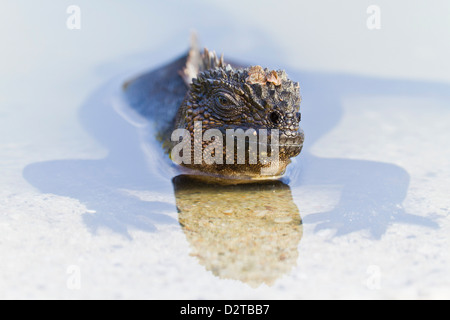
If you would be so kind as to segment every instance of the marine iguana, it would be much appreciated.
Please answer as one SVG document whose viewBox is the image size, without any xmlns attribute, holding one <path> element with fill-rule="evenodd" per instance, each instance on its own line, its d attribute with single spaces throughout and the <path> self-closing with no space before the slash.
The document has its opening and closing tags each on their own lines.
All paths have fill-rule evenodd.
<svg viewBox="0 0 450 320">
<path fill-rule="evenodd" d="M 159 139 L 167 153 L 171 154 L 171 158 L 183 159 L 182 166 L 192 174 L 231 179 L 245 179 L 249 180 L 277 178 L 283 175 L 291 158 L 299 154 L 303 145 L 304 135 L 298 124 L 301 120 L 300 107 L 300 93 L 299 84 L 290 80 L 284 70 L 271 70 L 257 66 L 243 67 L 233 63 L 226 63 L 223 58 L 205 48 L 202 54 L 194 38 L 187 54 L 167 65 L 125 83 L 124 90 L 131 107 L 153 122 Z M 176 132 L 176 128 L 184 130 L 185 135 Z M 212 134 L 204 135 L 211 129 L 215 129 Z M 226 135 L 235 133 L 230 138 Z"/>
</svg>

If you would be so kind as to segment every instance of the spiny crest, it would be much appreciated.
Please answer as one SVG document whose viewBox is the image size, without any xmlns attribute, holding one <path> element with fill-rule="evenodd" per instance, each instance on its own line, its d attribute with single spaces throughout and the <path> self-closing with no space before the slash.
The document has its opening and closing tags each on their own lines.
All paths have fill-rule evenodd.
<svg viewBox="0 0 450 320">
<path fill-rule="evenodd" d="M 205 47 L 202 55 L 198 49 L 195 34 L 191 40 L 191 47 L 188 54 L 185 65 L 183 69 L 178 72 L 186 84 L 187 85 L 191 85 L 192 79 L 196 78 L 199 73 L 205 70 L 223 67 L 227 66 L 226 65 L 223 59 L 223 55 L 219 58 L 215 51 L 210 51 Z"/>
<path fill-rule="evenodd" d="M 268 103 L 274 105 L 295 105 L 299 105 L 300 99 L 299 84 L 290 80 L 284 70 L 271 70 L 258 66 L 254 66 L 246 68 L 234 68 L 229 65 L 217 67 L 199 72 L 191 84 L 193 91 L 199 94 L 204 93 L 204 89 L 220 86 L 225 87 L 237 93 L 251 97 L 254 101 L 263 106 Z"/>
<path fill-rule="evenodd" d="M 202 66 L 201 70 L 205 70 L 223 67 L 227 66 L 224 64 L 223 53 L 219 58 L 216 53 L 215 51 L 210 51 L 206 48 L 204 48 L 204 51 L 202 57 Z"/>
</svg>

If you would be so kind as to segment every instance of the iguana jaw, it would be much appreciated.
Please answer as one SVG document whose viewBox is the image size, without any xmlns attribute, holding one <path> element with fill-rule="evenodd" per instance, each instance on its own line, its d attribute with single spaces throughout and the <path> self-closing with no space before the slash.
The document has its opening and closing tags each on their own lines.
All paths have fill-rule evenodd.
<svg viewBox="0 0 450 320">
<path fill-rule="evenodd" d="M 304 138 L 303 131 L 299 130 L 296 135 L 287 136 L 277 130 L 263 130 L 263 135 L 259 135 L 257 130 L 250 128 L 215 128 L 211 130 L 202 130 L 201 123 L 197 123 L 196 130 L 192 133 L 186 130 L 182 141 L 173 147 L 172 160 L 184 168 L 185 173 L 196 175 L 211 176 L 216 178 L 238 180 L 257 180 L 278 179 L 284 174 L 287 165 L 291 162 L 290 158 L 297 156 L 301 152 Z M 184 155 L 190 154 L 182 160 L 174 160 L 180 152 Z M 182 152 L 180 146 L 184 147 Z"/>
</svg>

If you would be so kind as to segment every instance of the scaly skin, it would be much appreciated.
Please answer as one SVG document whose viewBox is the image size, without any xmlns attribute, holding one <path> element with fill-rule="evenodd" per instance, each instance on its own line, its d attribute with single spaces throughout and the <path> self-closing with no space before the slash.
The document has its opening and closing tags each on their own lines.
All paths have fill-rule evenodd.
<svg viewBox="0 0 450 320">
<path fill-rule="evenodd" d="M 125 91 L 134 108 L 146 117 L 152 119 L 164 148 L 173 157 L 172 151 L 180 142 L 180 136 L 172 136 L 174 129 L 186 129 L 191 137 L 190 159 L 189 163 L 181 163 L 188 173 L 203 176 L 243 180 L 279 178 L 284 172 L 291 159 L 299 154 L 303 146 L 304 134 L 299 127 L 300 117 L 300 100 L 299 84 L 288 79 L 284 70 L 273 71 L 256 66 L 246 68 L 224 63 L 223 58 L 217 58 L 216 54 L 205 49 L 202 55 L 194 44 L 187 55 L 170 64 L 125 84 Z M 267 145 L 258 140 L 258 148 L 249 149 L 249 141 L 245 142 L 245 163 L 240 164 L 236 161 L 238 140 L 235 142 L 233 156 L 226 152 L 226 129 L 255 129 L 259 134 L 259 129 L 267 129 Z M 222 162 L 208 163 L 203 158 L 201 163 L 195 161 L 195 143 L 200 143 L 203 156 L 206 153 L 214 156 L 219 149 L 214 149 L 213 139 L 205 139 L 198 141 L 208 129 L 218 129 L 222 135 L 223 154 Z M 279 156 L 275 161 L 267 162 L 258 153 L 261 146 L 267 150 L 267 156 L 271 155 L 271 147 L 278 147 Z M 201 136 L 194 134 L 194 122 L 201 123 L 202 128 Z M 272 143 L 271 132 L 275 129 L 279 131 L 278 144 Z M 257 156 L 257 163 L 250 162 L 250 150 Z M 269 169 L 263 175 L 261 169 Z M 177 150 L 179 156 L 185 153 Z"/>
<path fill-rule="evenodd" d="M 213 61 L 212 67 L 198 73 L 189 85 L 187 94 L 179 109 L 175 120 L 174 129 L 179 128 L 187 129 L 190 133 L 192 142 L 196 141 L 194 134 L 194 121 L 202 121 L 202 135 L 209 129 L 219 129 L 223 136 L 223 152 L 224 158 L 221 164 L 208 164 L 204 161 L 200 164 L 194 164 L 194 147 L 192 147 L 190 164 L 182 164 L 188 168 L 200 172 L 221 177 L 243 179 L 261 179 L 277 177 L 282 175 L 291 157 L 297 156 L 301 150 L 304 138 L 303 131 L 299 128 L 300 116 L 300 101 L 299 84 L 288 79 L 286 74 L 283 70 L 273 71 L 256 66 L 245 68 L 238 68 L 226 65 L 206 51 L 203 56 L 203 60 Z M 279 129 L 279 157 L 276 168 L 268 175 L 261 175 L 261 168 L 269 168 L 270 164 L 258 160 L 256 164 L 249 164 L 249 155 L 245 160 L 245 164 L 237 164 L 237 160 L 232 164 L 227 163 L 225 130 L 237 128 L 246 129 L 267 129 L 269 135 L 273 129 Z M 203 151 L 213 142 L 208 141 L 200 141 Z M 235 160 L 237 151 L 233 153 Z"/>
</svg>

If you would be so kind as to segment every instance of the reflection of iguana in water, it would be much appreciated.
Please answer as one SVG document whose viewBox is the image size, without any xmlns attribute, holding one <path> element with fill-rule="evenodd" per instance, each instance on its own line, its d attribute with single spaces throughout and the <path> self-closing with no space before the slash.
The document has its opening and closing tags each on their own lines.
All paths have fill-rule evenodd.
<svg viewBox="0 0 450 320">
<path fill-rule="evenodd" d="M 277 129 L 279 133 L 278 142 L 270 140 L 269 145 L 279 147 L 279 156 L 275 159 L 276 167 L 269 177 L 282 175 L 291 158 L 299 154 L 303 144 L 303 131 L 299 129 L 300 115 L 300 101 L 299 84 L 288 79 L 286 74 L 283 70 L 273 71 L 256 66 L 245 68 L 225 63 L 223 58 L 218 58 L 215 53 L 205 50 L 202 55 L 194 43 L 188 54 L 168 65 L 130 81 L 125 84 L 125 93 L 132 107 L 147 118 L 155 122 L 157 133 L 169 152 L 174 145 L 171 141 L 172 130 L 181 128 L 189 131 L 191 142 L 188 159 L 190 163 L 184 166 L 202 173 L 231 178 L 261 178 L 261 169 L 274 164 L 268 161 L 264 162 L 256 149 L 249 152 L 243 163 L 235 161 L 237 152 L 227 153 L 225 132 L 229 129 L 255 130 L 264 129 L 269 131 L 267 135 L 271 139 L 271 130 Z M 201 137 L 209 129 L 216 129 L 223 139 L 223 143 L 218 147 L 223 153 L 223 157 L 217 157 L 215 163 L 195 162 L 195 150 L 193 143 L 197 140 L 205 155 L 206 148 L 212 148 L 212 141 Z M 194 134 L 195 121 L 201 124 L 201 136 Z M 253 151 L 258 160 L 254 163 L 250 163 L 250 155 Z M 258 140 L 258 148 L 267 150 L 267 145 Z M 208 152 L 215 154 L 215 149 Z"/>
<path fill-rule="evenodd" d="M 298 208 L 293 201 L 290 187 L 279 180 L 260 181 L 246 184 L 232 184 L 212 183 L 199 180 L 186 175 L 179 175 L 172 180 L 174 187 L 179 222 L 187 239 L 191 246 L 190 255 L 198 258 L 199 262 L 215 275 L 221 278 L 237 279 L 242 281 L 255 288 L 263 283 L 271 285 L 282 276 L 289 273 L 297 264 L 299 243 L 301 239 L 303 230 Z"/>
</svg>

